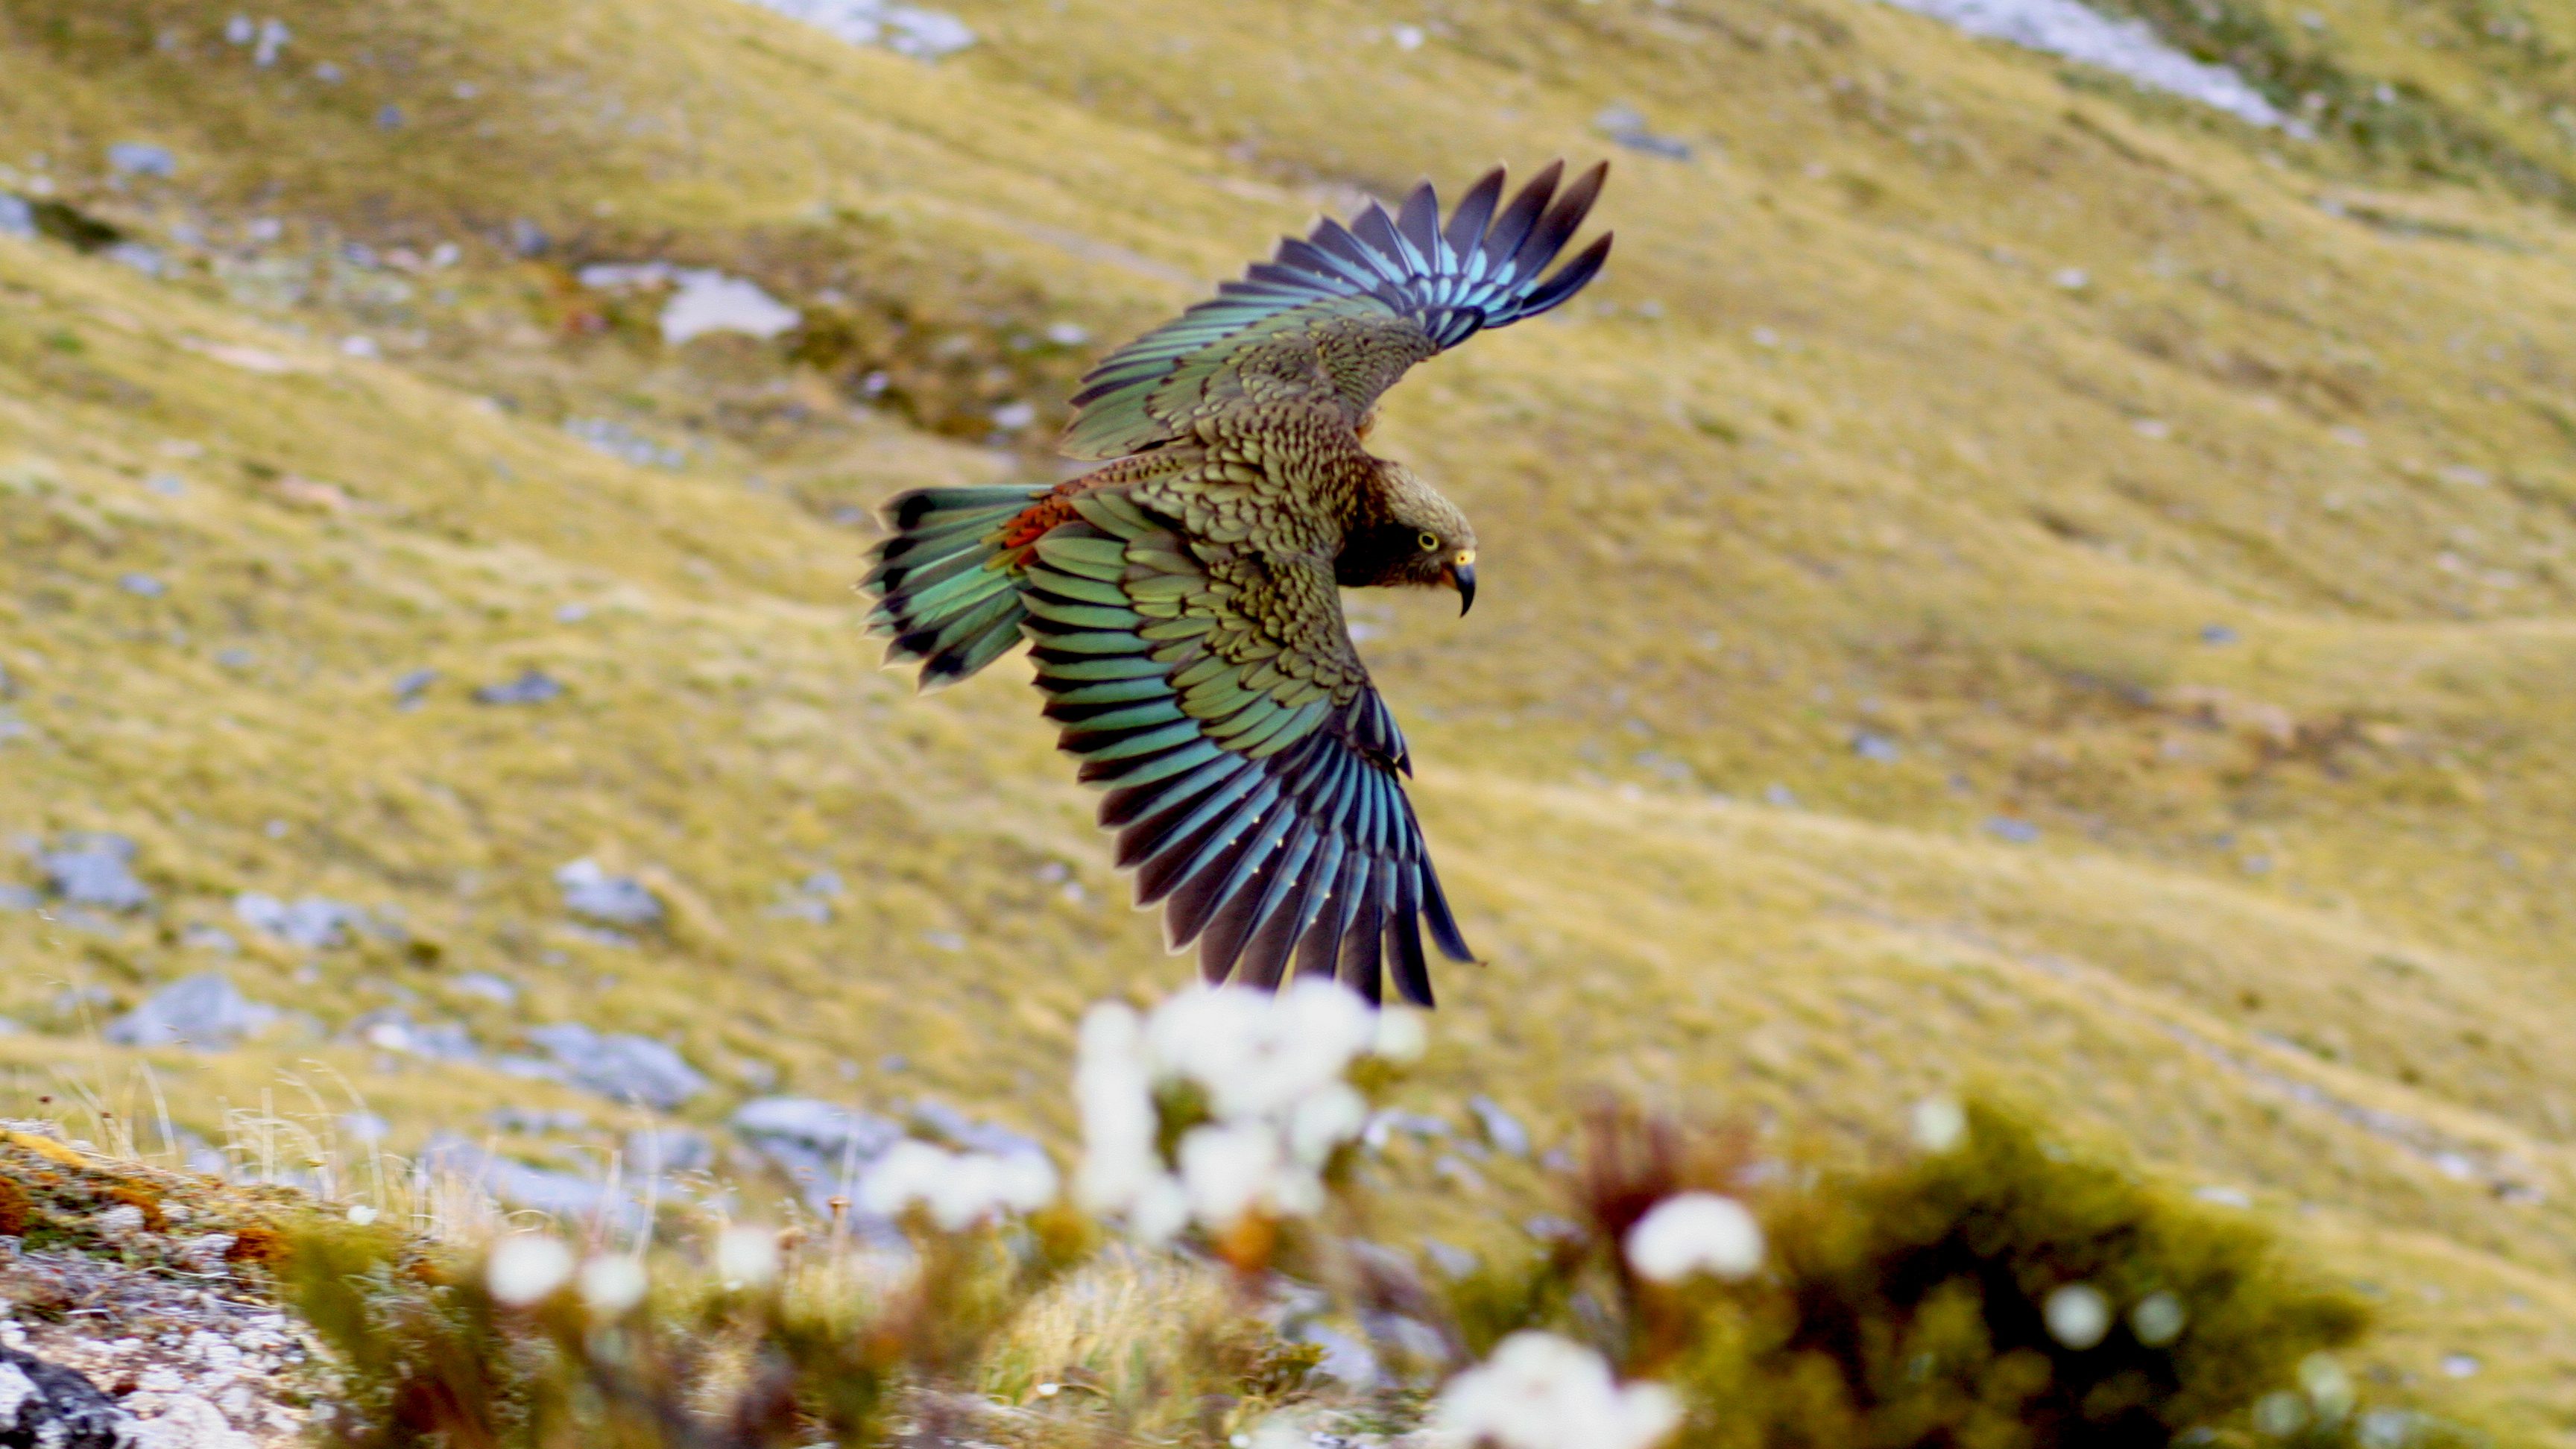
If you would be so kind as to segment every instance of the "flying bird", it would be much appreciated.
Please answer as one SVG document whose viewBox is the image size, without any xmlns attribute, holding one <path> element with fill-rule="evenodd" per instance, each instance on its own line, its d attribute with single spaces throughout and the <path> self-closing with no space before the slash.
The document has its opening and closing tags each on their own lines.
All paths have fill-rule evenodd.
<svg viewBox="0 0 2576 1449">
<path fill-rule="evenodd" d="M 1422 927 L 1450 960 L 1472 962 L 1400 781 L 1412 771 L 1406 743 L 1356 651 L 1340 609 L 1342 587 L 1454 588 L 1464 613 L 1476 596 L 1477 535 L 1460 510 L 1407 468 L 1364 449 L 1379 397 L 1412 366 L 1485 330 L 1538 315 L 1568 300 L 1598 273 L 1612 246 L 1607 233 L 1550 274 L 1601 192 L 1606 163 L 1566 186 L 1553 163 L 1505 202 L 1501 168 L 1476 181 L 1446 218 L 1428 181 L 1390 213 L 1373 202 L 1346 226 L 1329 218 L 1174 320 L 1119 348 L 1082 379 L 1061 451 L 1106 465 L 1054 486 L 929 487 L 890 499 L 868 587 L 890 665 L 917 662 L 925 690 L 964 680 L 1027 638 L 1045 705 L 1084 781 L 1107 789 L 1098 820 L 1116 833 L 1117 865 L 1136 870 L 1139 906 L 1161 903 L 1171 950 L 1197 945 L 1204 978 L 1274 988 L 1288 970 L 1334 977 L 1376 1003 L 1385 973 L 1408 1002 L 1433 1003 Z"/>
</svg>

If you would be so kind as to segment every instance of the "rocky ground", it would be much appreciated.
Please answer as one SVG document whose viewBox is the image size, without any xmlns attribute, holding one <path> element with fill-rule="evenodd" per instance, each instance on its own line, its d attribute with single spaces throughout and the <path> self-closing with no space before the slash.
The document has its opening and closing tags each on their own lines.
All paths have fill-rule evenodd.
<svg viewBox="0 0 2576 1449">
<path fill-rule="evenodd" d="M 206 1177 L 114 1161 L 82 1143 L 65 1142 L 43 1123 L 11 1120 L 0 1127 L 0 1346 L 80 1374 L 135 1426 L 137 1446 L 234 1449 L 298 1443 L 316 1412 L 327 1415 L 328 1386 L 312 1340 L 277 1307 L 265 1270 L 287 1217 L 314 1209 L 278 1191 L 243 1192 Z M 0 1443 L 49 1444 L 21 1410 L 63 1396 L 38 1394 L 24 1406 L 11 1406 L 8 1366 L 0 1366 Z M 36 1438 L 7 1439 L 10 1412 L 21 1412 L 16 1431 Z"/>
</svg>

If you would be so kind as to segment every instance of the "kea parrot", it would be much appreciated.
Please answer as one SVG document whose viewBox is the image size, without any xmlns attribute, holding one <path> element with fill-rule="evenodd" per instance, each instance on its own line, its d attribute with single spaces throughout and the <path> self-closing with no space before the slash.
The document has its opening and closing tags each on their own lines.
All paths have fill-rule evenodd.
<svg viewBox="0 0 2576 1449">
<path fill-rule="evenodd" d="M 1452 961 L 1472 962 L 1400 780 L 1412 772 L 1406 743 L 1354 647 L 1340 608 L 1342 587 L 1454 588 L 1464 613 L 1476 595 L 1477 535 L 1459 509 L 1406 467 L 1364 449 L 1379 397 L 1412 366 L 1475 335 L 1558 307 L 1595 277 L 1611 249 L 1608 233 L 1550 274 L 1602 190 L 1606 163 L 1563 186 L 1558 162 L 1504 201 L 1505 172 L 1482 176 L 1446 217 L 1426 181 L 1392 213 L 1372 202 L 1347 226 L 1330 218 L 1175 319 L 1116 350 L 1084 377 L 1060 450 L 1105 465 L 1059 484 L 925 488 L 891 498 L 866 588 L 876 597 L 869 626 L 889 638 L 888 664 L 917 663 L 923 689 L 965 680 L 1027 638 L 1044 707 L 1084 780 L 1107 790 L 1098 821 L 1116 834 L 1116 864 L 1136 870 L 1139 907 L 1161 904 L 1172 951 L 1196 944 L 1205 979 L 1274 989 L 1289 970 L 1335 979 L 1375 1004 L 1387 973 L 1406 1001 L 1433 1002 L 1422 928 Z"/>
</svg>

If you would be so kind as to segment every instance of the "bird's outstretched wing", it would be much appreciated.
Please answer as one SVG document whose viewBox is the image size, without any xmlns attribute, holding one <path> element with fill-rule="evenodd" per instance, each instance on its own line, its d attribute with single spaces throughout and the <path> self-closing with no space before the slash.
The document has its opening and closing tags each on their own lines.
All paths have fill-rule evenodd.
<svg viewBox="0 0 2576 1449">
<path fill-rule="evenodd" d="M 1254 264 L 1244 280 L 1222 284 L 1218 296 L 1119 349 L 1086 376 L 1061 448 L 1075 458 L 1119 458 L 1189 435 L 1194 422 L 1232 408 L 1277 400 L 1284 394 L 1322 395 L 1358 426 L 1375 402 L 1408 368 L 1482 330 L 1537 315 L 1567 300 L 1598 272 L 1612 245 L 1607 233 L 1551 276 L 1541 277 L 1579 228 L 1600 190 L 1608 167 L 1598 164 L 1558 194 L 1562 163 L 1552 163 L 1498 210 L 1506 175 L 1499 167 L 1475 183 L 1443 224 L 1438 199 L 1428 181 L 1416 187 L 1392 217 L 1374 202 L 1347 227 L 1328 218 L 1305 239 L 1283 239 L 1271 262 Z"/>
<path fill-rule="evenodd" d="M 1197 941 L 1206 979 L 1275 987 L 1293 959 L 1299 972 L 1333 976 L 1375 1003 L 1384 970 L 1409 1002 L 1432 1004 L 1421 926 L 1452 960 L 1470 961 L 1398 776 L 1409 767 L 1402 737 L 1349 643 L 1330 560 L 1202 541 L 1108 489 L 1073 500 L 1081 517 L 1038 540 L 1022 588 L 1038 681 L 1084 780 L 1108 789 L 1100 823 L 1118 831 L 1117 863 L 1138 869 L 1139 904 L 1164 903 L 1167 939 L 1175 951 Z"/>
</svg>

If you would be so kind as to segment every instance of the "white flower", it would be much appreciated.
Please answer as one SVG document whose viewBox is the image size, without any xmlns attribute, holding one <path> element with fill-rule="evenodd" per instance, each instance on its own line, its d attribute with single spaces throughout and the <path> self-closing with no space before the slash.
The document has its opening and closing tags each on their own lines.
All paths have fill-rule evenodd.
<svg viewBox="0 0 2576 1449">
<path fill-rule="evenodd" d="M 764 1286 L 777 1275 L 781 1260 L 774 1231 L 753 1226 L 738 1225 L 726 1228 L 717 1238 L 714 1256 L 718 1277 L 728 1290 Z"/>
<path fill-rule="evenodd" d="M 486 1268 L 487 1287 L 495 1299 L 510 1306 L 528 1306 L 548 1297 L 565 1283 L 573 1271 L 573 1256 L 563 1243 L 549 1236 L 528 1234 L 505 1238 L 492 1249 Z"/>
<path fill-rule="evenodd" d="M 1290 1119 L 1288 1137 L 1291 1151 L 1296 1160 L 1309 1166 L 1320 1167 L 1340 1145 L 1355 1138 L 1367 1122 L 1368 1110 L 1365 1099 L 1346 1083 L 1334 1082 L 1297 1104 Z"/>
<path fill-rule="evenodd" d="M 1687 1192 L 1662 1200 L 1632 1227 L 1624 1243 L 1629 1263 L 1641 1277 L 1660 1283 L 1677 1283 L 1702 1271 L 1724 1278 L 1744 1278 L 1759 1269 L 1764 1251 L 1763 1234 L 1751 1213 L 1735 1200 L 1704 1192 Z"/>
<path fill-rule="evenodd" d="M 1300 1098 L 1338 1080 L 1350 1062 L 1374 1037 L 1373 1013 L 1355 994 L 1331 982 L 1306 977 L 1279 996 L 1240 988 L 1199 989 L 1174 998 L 1157 1011 L 1146 1032 L 1155 1061 L 1170 1073 L 1200 1084 L 1216 1117 L 1231 1121 L 1286 1110 Z"/>
<path fill-rule="evenodd" d="M 1427 1033 L 1420 1013 L 1402 1008 L 1388 1008 L 1378 1011 L 1370 1054 L 1394 1062 L 1408 1062 L 1420 1059 L 1427 1047 Z"/>
<path fill-rule="evenodd" d="M 1964 1110 L 1954 1101 L 1945 1097 L 1932 1097 L 1916 1103 L 1911 1114 L 1912 1135 L 1918 1146 L 1929 1152 L 1945 1153 L 1964 1140 L 1968 1125 Z"/>
<path fill-rule="evenodd" d="M 1155 1154 L 1156 1123 L 1151 1077 L 1144 1058 L 1142 1025 L 1133 1011 L 1118 1003 L 1095 1006 L 1082 1023 L 1075 1084 L 1076 1104 L 1082 1119 L 1086 1152 L 1077 1180 L 1077 1195 L 1086 1207 L 1103 1212 L 1124 1211 L 1163 1169 Z"/>
<path fill-rule="evenodd" d="M 1158 1174 L 1129 1203 L 1126 1214 L 1130 1232 L 1141 1242 L 1150 1246 L 1166 1243 L 1180 1232 L 1189 1220 L 1189 1196 L 1179 1180 L 1167 1174 Z"/>
<path fill-rule="evenodd" d="M 347 1211 L 346 1218 L 351 1224 L 361 1226 L 371 1225 L 378 1219 L 379 1213 L 375 1207 L 363 1204 L 352 1205 Z"/>
<path fill-rule="evenodd" d="M 1381 1016 L 1353 993 L 1329 981 L 1307 978 L 1280 993 L 1227 988 L 1195 990 L 1167 1000 L 1145 1021 L 1123 1005 L 1096 1006 L 1083 1023 L 1075 1089 L 1085 1134 L 1085 1156 L 1076 1180 L 1077 1198 L 1092 1211 L 1125 1215 L 1132 1235 L 1160 1242 L 1191 1220 L 1219 1229 L 1258 1209 L 1286 1217 L 1320 1210 L 1325 1191 L 1316 1171 L 1366 1124 L 1366 1104 L 1343 1078 L 1353 1059 L 1378 1044 Z M 1193 1128 L 1178 1145 L 1177 1176 L 1161 1157 L 1157 1086 L 1175 1079 L 1196 1086 L 1216 1122 Z"/>
<path fill-rule="evenodd" d="M 1033 1212 L 1057 1198 L 1060 1183 L 1054 1166 L 1044 1157 L 1029 1153 L 978 1154 L 968 1157 L 967 1173 L 982 1198 L 996 1210 L 1020 1214 Z"/>
<path fill-rule="evenodd" d="M 2092 1348 L 2104 1340 L 2111 1323 L 2111 1305 L 2101 1292 L 2088 1284 L 2077 1283 L 2062 1286 L 2051 1292 L 2043 1304 L 2043 1316 L 2051 1335 L 2066 1347 L 2080 1351 Z"/>
<path fill-rule="evenodd" d="M 1443 1446 L 1495 1445 L 1503 1449 L 1649 1449 L 1680 1423 L 1680 1403 L 1670 1390 L 1656 1383 L 1617 1384 L 1601 1356 L 1564 1338 L 1538 1331 L 1522 1331 L 1505 1338 L 1485 1364 L 1459 1375 L 1443 1389 L 1431 1418 L 1430 1441 Z"/>
<path fill-rule="evenodd" d="M 1378 1012 L 1350 990 L 1321 977 L 1300 977 L 1278 1000 L 1278 1011 L 1288 1030 L 1334 1061 L 1327 1075 L 1336 1078 L 1352 1059 L 1370 1050 L 1376 1041 Z"/>
<path fill-rule="evenodd" d="M 896 1142 L 867 1172 L 857 1191 L 858 1205 L 865 1211 L 884 1217 L 896 1217 L 915 1202 L 930 1199 L 945 1176 L 951 1155 L 934 1146 L 910 1138 Z"/>
<path fill-rule="evenodd" d="M 1028 1212 L 1053 1199 L 1057 1184 L 1054 1168 L 1042 1157 L 1032 1155 L 958 1154 L 910 1138 L 894 1145 L 867 1174 L 857 1193 L 860 1207 L 883 1217 L 896 1217 L 915 1203 L 923 1205 L 941 1231 L 958 1232 L 1003 1212 Z"/>
<path fill-rule="evenodd" d="M 1277 1132 L 1263 1124 L 1203 1125 L 1186 1134 L 1178 1145 L 1181 1175 L 1192 1214 L 1202 1223 L 1218 1226 L 1234 1223 L 1271 1194 L 1274 1180 L 1285 1165 Z"/>
<path fill-rule="evenodd" d="M 647 1274 L 640 1260 L 627 1254 L 593 1257 L 580 1267 L 577 1286 L 585 1303 L 596 1312 L 612 1317 L 621 1315 L 641 1302 L 647 1289 Z"/>
</svg>

